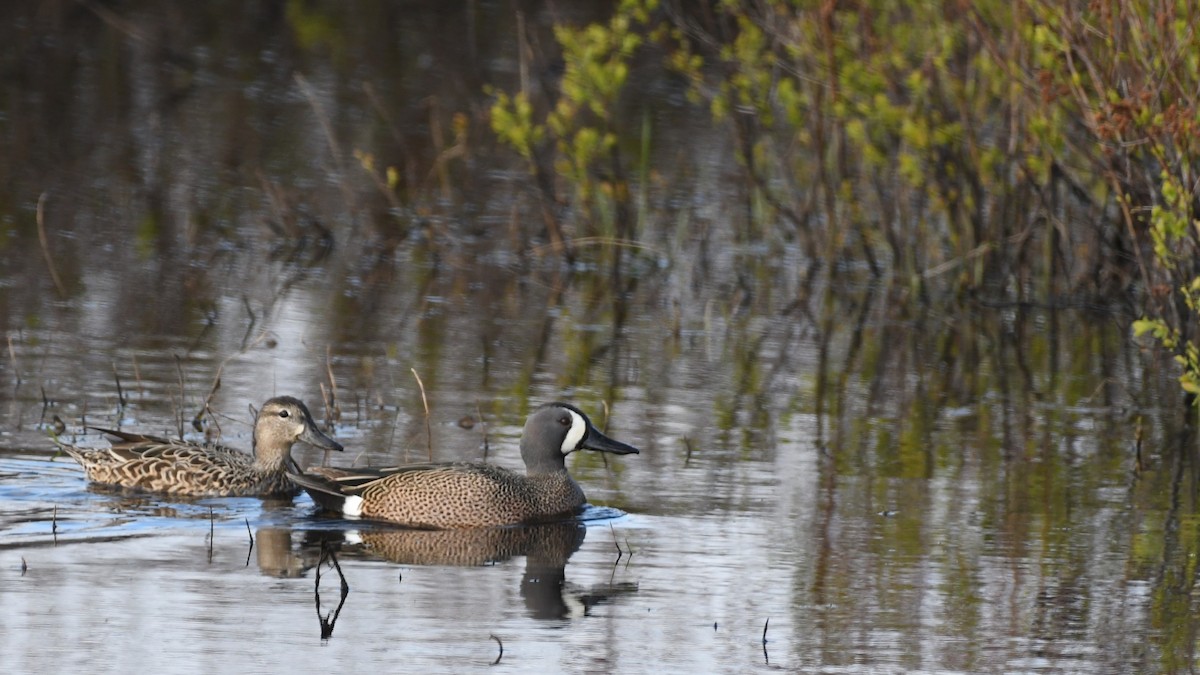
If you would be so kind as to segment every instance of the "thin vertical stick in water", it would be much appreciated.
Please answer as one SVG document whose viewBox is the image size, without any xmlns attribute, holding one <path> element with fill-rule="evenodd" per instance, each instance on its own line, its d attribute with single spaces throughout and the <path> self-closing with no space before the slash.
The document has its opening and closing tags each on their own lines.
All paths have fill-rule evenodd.
<svg viewBox="0 0 1200 675">
<path fill-rule="evenodd" d="M 602 400 L 602 404 L 604 412 L 604 416 L 603 423 L 601 427 L 602 432 L 607 433 L 608 430 L 607 425 L 610 415 L 610 409 L 607 400 Z M 606 470 L 609 468 L 607 453 L 595 453 L 601 455 L 602 462 Z"/>
<path fill-rule="evenodd" d="M 333 426 L 340 418 L 340 410 L 337 398 L 337 384 L 331 361 L 331 347 L 327 344 L 325 365 L 330 388 L 328 398 L 325 402 L 327 410 L 327 419 L 331 431 Z M 324 387 L 322 387 L 322 394 L 325 395 Z"/>
<path fill-rule="evenodd" d="M 327 141 L 332 161 L 338 175 L 344 177 L 347 173 L 344 166 L 344 153 L 335 133 L 330 116 L 322 106 L 316 91 L 302 74 L 297 73 L 292 76 L 303 94 L 307 98 Z M 352 212 L 356 211 L 355 204 L 355 193 L 348 181 L 343 179 L 338 182 L 347 204 Z"/>
<path fill-rule="evenodd" d="M 768 617 L 764 625 L 762 640 L 762 644 L 764 657 L 764 662 L 769 666 L 769 657 L 767 649 L 767 636 L 766 638 L 770 618 Z"/>
<path fill-rule="evenodd" d="M 518 55 L 518 67 L 520 87 L 521 93 L 529 95 L 531 91 L 531 86 L 529 68 L 529 59 L 528 52 L 531 51 L 526 33 L 525 18 L 522 11 L 516 12 L 517 32 L 517 37 L 520 43 L 517 51 Z"/>
<path fill-rule="evenodd" d="M 251 307 L 247 295 L 242 296 L 243 303 L 249 317 L 249 320 L 246 332 L 243 338 L 242 345 L 243 351 L 248 348 L 249 339 L 252 334 L 257 321 L 257 317 Z"/>
<path fill-rule="evenodd" d="M 337 621 L 337 617 L 342 615 L 342 608 L 346 603 L 346 599 L 350 594 L 350 585 L 346 583 L 346 575 L 342 574 L 342 566 L 337 564 L 337 557 L 327 542 L 321 542 L 320 547 L 320 559 L 317 563 L 317 576 L 316 583 L 313 587 L 313 600 L 317 608 L 317 619 L 320 623 L 320 639 L 327 640 L 334 635 L 334 626 Z M 342 580 L 342 590 L 341 597 L 338 601 L 336 610 L 324 615 L 320 614 L 320 566 L 324 566 L 326 560 L 330 561 L 336 570 L 338 579 Z"/>
<path fill-rule="evenodd" d="M 398 427 L 402 409 L 398 404 L 396 407 L 396 413 L 394 417 L 388 444 L 389 452 L 394 446 L 394 439 L 397 427 Z M 404 462 L 406 465 L 409 461 L 408 448 L 408 443 L 405 443 L 404 456 Z"/>
<path fill-rule="evenodd" d="M 214 538 L 215 516 L 214 509 L 210 505 L 210 532 L 208 544 L 208 562 L 211 563 L 213 555 L 213 542 Z"/>
<path fill-rule="evenodd" d="M 124 408 L 126 404 L 126 400 L 123 391 L 119 375 L 115 361 L 112 364 L 112 373 L 113 371 L 118 396 L 118 400 L 120 408 Z"/>
<path fill-rule="evenodd" d="M 482 427 L 483 441 L 483 454 L 482 461 L 486 463 L 489 450 L 489 441 L 487 428 L 487 424 L 482 415 L 478 402 L 476 402 L 476 406 L 477 416 Z"/>
<path fill-rule="evenodd" d="M 427 434 L 428 461 L 433 462 L 432 451 L 432 437 L 430 417 L 430 412 L 423 383 L 415 367 L 410 369 L 414 376 L 418 384 L 421 393 L 425 416 L 425 423 Z"/>
<path fill-rule="evenodd" d="M 328 640 L 332 635 L 334 627 L 346 600 L 350 589 L 338 562 L 335 554 L 325 541 L 321 543 L 321 555 L 316 567 L 314 593 L 315 608 L 320 625 L 321 640 Z M 331 561 L 339 576 L 341 582 L 340 587 L 340 600 L 334 611 L 324 615 L 321 612 L 320 592 L 321 568 L 327 559 Z"/>
<path fill-rule="evenodd" d="M 497 642 L 499 650 L 499 653 L 495 661 L 492 662 L 491 665 L 498 665 L 503 655 L 503 646 L 502 642 L 500 638 L 494 634 L 490 634 L 489 637 Z"/>
<path fill-rule="evenodd" d="M 329 431 L 332 423 L 332 418 L 331 395 L 330 390 L 324 382 L 319 382 L 319 388 L 325 411 L 326 431 Z"/>
<path fill-rule="evenodd" d="M 180 392 L 179 407 L 176 414 L 178 426 L 179 439 L 182 440 L 184 435 L 183 422 L 183 406 L 185 405 L 186 395 L 181 360 L 178 354 L 174 355 L 177 368 L 177 372 Z"/>
<path fill-rule="evenodd" d="M 250 559 L 253 551 L 254 545 L 254 538 L 249 525 L 248 518 L 244 519 L 249 539 L 249 545 L 245 565 L 248 569 L 250 563 Z"/>
<path fill-rule="evenodd" d="M 1137 415 L 1135 427 L 1135 460 L 1134 471 L 1135 475 L 1140 476 L 1144 470 L 1145 466 L 1143 462 L 1143 456 L 1142 452 L 1143 442 L 1143 418 Z"/>
<path fill-rule="evenodd" d="M 350 588 L 343 572 L 333 550 L 330 550 L 328 554 L 329 558 L 339 577 L 340 583 L 340 588 L 343 595 L 349 592 Z"/>
<path fill-rule="evenodd" d="M 39 240 L 45 260 L 55 286 L 59 293 L 60 297 L 67 298 L 67 293 L 65 287 L 59 276 L 49 249 L 47 237 L 44 224 L 44 204 L 48 193 L 43 192 L 39 197 L 36 209 L 36 218 Z"/>
<path fill-rule="evenodd" d="M 211 409 L 211 401 L 221 386 L 224 361 L 218 368 L 214 381 L 200 408 L 192 419 L 192 426 L 198 432 L 204 432 L 203 419 L 206 413 L 210 413 Z M 209 414 L 210 418 L 217 429 L 218 435 L 220 434 L 220 426 L 215 415 Z"/>
<path fill-rule="evenodd" d="M 341 147 L 338 142 L 329 116 L 320 104 L 315 91 L 304 76 L 298 73 L 294 75 L 294 79 L 304 95 L 308 100 L 315 114 L 323 132 L 331 154 L 334 159 L 336 165 L 340 170 L 342 157 Z"/>
<path fill-rule="evenodd" d="M 16 378 L 16 383 L 15 388 L 19 388 L 22 382 L 13 344 L 13 340 L 11 335 L 7 336 L 8 349 L 13 371 Z"/>
</svg>

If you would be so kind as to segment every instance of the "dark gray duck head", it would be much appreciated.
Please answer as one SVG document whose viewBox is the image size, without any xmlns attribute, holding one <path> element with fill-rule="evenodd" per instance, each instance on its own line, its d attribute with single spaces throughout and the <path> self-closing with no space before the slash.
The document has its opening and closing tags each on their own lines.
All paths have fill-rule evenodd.
<svg viewBox="0 0 1200 675">
<path fill-rule="evenodd" d="M 640 453 L 637 448 L 610 438 L 601 433 L 581 410 L 567 403 L 557 402 L 542 405 L 531 414 L 525 424 L 520 444 L 522 456 L 529 474 L 557 471 L 565 469 L 564 457 L 577 450 L 591 450 L 621 455 Z"/>
</svg>

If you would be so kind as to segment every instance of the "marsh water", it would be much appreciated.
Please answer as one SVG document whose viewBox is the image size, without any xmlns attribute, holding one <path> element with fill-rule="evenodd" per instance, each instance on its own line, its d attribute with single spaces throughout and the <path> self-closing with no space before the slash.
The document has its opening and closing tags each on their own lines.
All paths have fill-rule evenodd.
<svg viewBox="0 0 1200 675">
<path fill-rule="evenodd" d="M 1195 668 L 1197 519 L 1194 442 L 1184 428 L 1178 386 L 1162 357 L 1129 339 L 1130 314 L 1119 307 L 1041 306 L 977 297 L 945 309 L 855 266 L 819 274 L 785 238 L 766 245 L 739 235 L 746 206 L 734 196 L 728 132 L 683 114 L 672 82 L 645 83 L 637 118 L 653 172 L 636 241 L 582 241 L 570 257 L 559 254 L 540 225 L 526 169 L 488 141 L 485 85 L 507 87 L 520 79 L 519 31 L 549 39 L 553 21 L 589 21 L 589 6 L 465 2 L 461 7 L 220 2 L 191 7 L 145 3 L 8 3 L 0 27 L 0 327 L 0 670 L 7 672 L 331 672 L 345 667 L 380 672 L 1180 672 Z M 96 489 L 50 439 L 103 445 L 93 425 L 250 447 L 251 407 L 279 393 L 301 397 L 348 451 L 338 457 L 297 445 L 301 464 L 384 465 L 433 459 L 485 461 L 520 470 L 518 440 L 525 415 L 541 401 L 568 400 L 642 454 L 614 458 L 576 452 L 567 463 L 592 504 L 577 521 L 467 533 L 410 531 L 319 515 L 310 500 L 180 499 Z"/>
</svg>

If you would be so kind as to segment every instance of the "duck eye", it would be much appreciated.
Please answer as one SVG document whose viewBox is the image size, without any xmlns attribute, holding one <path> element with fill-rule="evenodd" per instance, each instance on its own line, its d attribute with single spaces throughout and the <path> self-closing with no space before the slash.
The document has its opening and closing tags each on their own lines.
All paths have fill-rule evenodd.
<svg viewBox="0 0 1200 675">
<path fill-rule="evenodd" d="M 283 418 L 287 418 L 291 415 L 290 414 L 288 410 L 284 409 L 285 410 L 282 410 L 278 413 L 279 417 Z"/>
<path fill-rule="evenodd" d="M 559 422 L 564 426 L 571 426 L 571 418 L 568 416 L 560 417 Z"/>
</svg>

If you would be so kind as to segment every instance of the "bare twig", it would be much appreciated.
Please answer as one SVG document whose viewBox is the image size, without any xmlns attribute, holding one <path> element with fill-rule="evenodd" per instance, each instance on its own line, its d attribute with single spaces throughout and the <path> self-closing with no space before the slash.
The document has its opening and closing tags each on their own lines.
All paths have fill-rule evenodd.
<svg viewBox="0 0 1200 675">
<path fill-rule="evenodd" d="M 118 14 L 100 4 L 86 0 L 81 0 L 80 4 L 93 13 L 111 27 L 131 39 L 144 43 L 148 38 L 131 22 L 124 19 Z"/>
<path fill-rule="evenodd" d="M 770 618 L 768 617 L 764 625 L 762 640 L 762 644 L 764 657 L 764 662 L 769 666 L 769 655 L 767 649 L 767 636 L 766 638 Z"/>
<path fill-rule="evenodd" d="M 425 416 L 425 424 L 427 433 L 428 461 L 433 462 L 432 449 L 432 436 L 429 406 L 422 380 L 415 368 L 410 368 L 419 386 L 423 403 Z"/>
<path fill-rule="evenodd" d="M 249 546 L 245 566 L 249 568 L 250 558 L 253 551 L 255 541 L 247 518 L 244 519 L 249 539 Z"/>
<path fill-rule="evenodd" d="M 394 442 L 396 430 L 399 424 L 402 408 L 397 404 L 388 444 L 389 451 L 394 446 Z M 408 448 L 408 444 L 405 442 L 404 457 L 404 461 L 407 465 L 409 461 Z"/>
<path fill-rule="evenodd" d="M 219 414 L 214 413 L 211 404 L 216 393 L 222 385 L 223 370 L 229 362 L 268 339 L 270 335 L 266 330 L 248 344 L 244 345 L 239 352 L 229 355 L 218 364 L 212 385 L 201 407 L 192 419 L 192 425 L 199 432 L 203 431 L 202 423 L 203 417 L 206 413 L 216 428 L 216 436 L 220 436 L 223 432 L 219 423 Z M 184 387 L 182 369 L 179 374 L 181 394 L 181 407 L 183 404 L 182 399 Z M 252 417 L 256 418 L 257 413 L 251 405 Z M 182 411 L 180 417 L 180 432 L 182 437 Z M 177 363 L 180 358 L 176 355 Z M 226 415 L 226 419 L 233 419 Z"/>
<path fill-rule="evenodd" d="M 331 159 L 337 174 L 344 178 L 339 183 L 347 204 L 354 211 L 355 200 L 354 193 L 344 177 L 346 175 L 344 159 L 344 154 L 335 134 L 329 115 L 322 106 L 314 89 L 302 74 L 297 73 L 293 77 L 301 91 L 308 100 L 319 123 L 328 145 Z"/>
<path fill-rule="evenodd" d="M 186 393 L 184 381 L 184 377 L 182 367 L 182 361 L 178 354 L 174 355 L 177 368 L 177 372 L 180 392 L 179 407 L 177 412 L 178 430 L 180 440 L 182 440 L 184 435 L 183 424 L 183 407 L 186 402 Z"/>
<path fill-rule="evenodd" d="M 243 338 L 243 351 L 248 348 L 248 343 L 250 335 L 252 334 L 257 321 L 257 317 L 254 312 L 246 295 L 242 296 L 244 306 L 249 317 L 249 321 L 246 332 Z"/>
<path fill-rule="evenodd" d="M 218 371 L 213 383 L 200 408 L 192 419 L 192 426 L 198 432 L 203 432 L 203 417 L 207 413 L 217 428 L 218 436 L 220 435 L 220 427 L 218 422 L 216 416 L 211 414 L 211 401 L 221 386 L 221 373 L 223 369 L 224 363 L 219 366 Z"/>
<path fill-rule="evenodd" d="M 479 405 L 477 400 L 476 405 L 477 417 L 479 420 L 482 427 L 483 441 L 483 456 L 482 461 L 486 463 L 489 450 L 489 439 L 488 435 L 487 424 L 482 415 Z"/>
<path fill-rule="evenodd" d="M 39 239 L 43 254 L 54 284 L 61 298 L 67 298 L 67 291 L 58 273 L 54 264 L 53 258 L 50 252 L 44 224 L 44 204 L 47 197 L 47 193 L 43 192 L 39 197 L 36 210 L 36 217 Z"/>
<path fill-rule="evenodd" d="M 594 237 L 580 237 L 571 240 L 571 246 L 582 245 L 608 246 L 625 248 L 649 252 L 663 258 L 666 254 L 659 248 L 636 241 L 617 238 L 593 236 Z M 538 255 L 548 250 L 558 250 L 562 243 L 550 243 L 537 246 L 531 249 L 531 253 Z"/>
<path fill-rule="evenodd" d="M 608 429 L 607 425 L 610 417 L 610 409 L 607 400 L 603 400 L 601 401 L 604 413 L 603 422 L 601 426 L 601 431 L 607 433 Z M 596 453 L 601 455 L 601 459 L 606 471 L 609 469 L 608 453 Z"/>
<path fill-rule="evenodd" d="M 302 74 L 296 73 L 294 79 L 307 99 L 315 114 L 323 132 L 330 152 L 338 169 L 342 169 L 342 157 L 341 148 L 337 140 L 329 116 L 321 105 L 314 89 Z"/>
<path fill-rule="evenodd" d="M 1135 475 L 1141 475 L 1145 468 L 1142 449 L 1143 447 L 1143 419 L 1140 415 L 1136 417 L 1135 432 Z"/>
<path fill-rule="evenodd" d="M 327 344 L 325 365 L 330 389 L 326 403 L 327 411 L 327 420 L 331 430 L 333 425 L 340 419 L 340 410 L 337 398 L 337 382 L 332 368 L 331 357 L 331 346 Z M 324 389 L 322 391 L 324 397 Z"/>
<path fill-rule="evenodd" d="M 20 386 L 22 382 L 20 375 L 20 371 L 14 349 L 12 336 L 10 334 L 7 338 L 8 348 L 13 371 L 16 378 L 16 388 Z"/>
<path fill-rule="evenodd" d="M 495 661 L 492 662 L 491 665 L 498 665 L 503 655 L 503 646 L 502 642 L 500 638 L 494 634 L 490 634 L 490 638 L 496 641 L 498 645 L 499 651 L 498 655 Z"/>
<path fill-rule="evenodd" d="M 623 556 L 624 556 L 624 552 L 620 546 L 615 533 L 615 529 L 610 523 L 610 532 L 612 533 L 614 544 L 618 552 L 618 557 L 614 562 L 614 566 L 619 563 Z"/>
<path fill-rule="evenodd" d="M 329 550 L 328 556 L 339 576 L 340 582 L 340 587 L 343 594 L 348 593 L 350 589 L 347 581 L 341 569 L 338 561 L 332 550 Z"/>
<path fill-rule="evenodd" d="M 116 388 L 118 396 L 119 405 L 122 409 L 126 406 L 126 401 L 117 369 L 115 361 L 112 364 L 112 369 L 115 381 Z"/>
<path fill-rule="evenodd" d="M 333 550 L 329 548 L 326 542 L 321 543 L 321 557 L 316 567 L 314 596 L 316 610 L 321 629 L 321 639 L 326 640 L 331 637 L 337 619 L 348 595 L 350 589 Z M 320 591 L 321 567 L 326 559 L 330 560 L 340 579 L 340 600 L 334 611 L 326 615 L 321 614 Z"/>
</svg>

